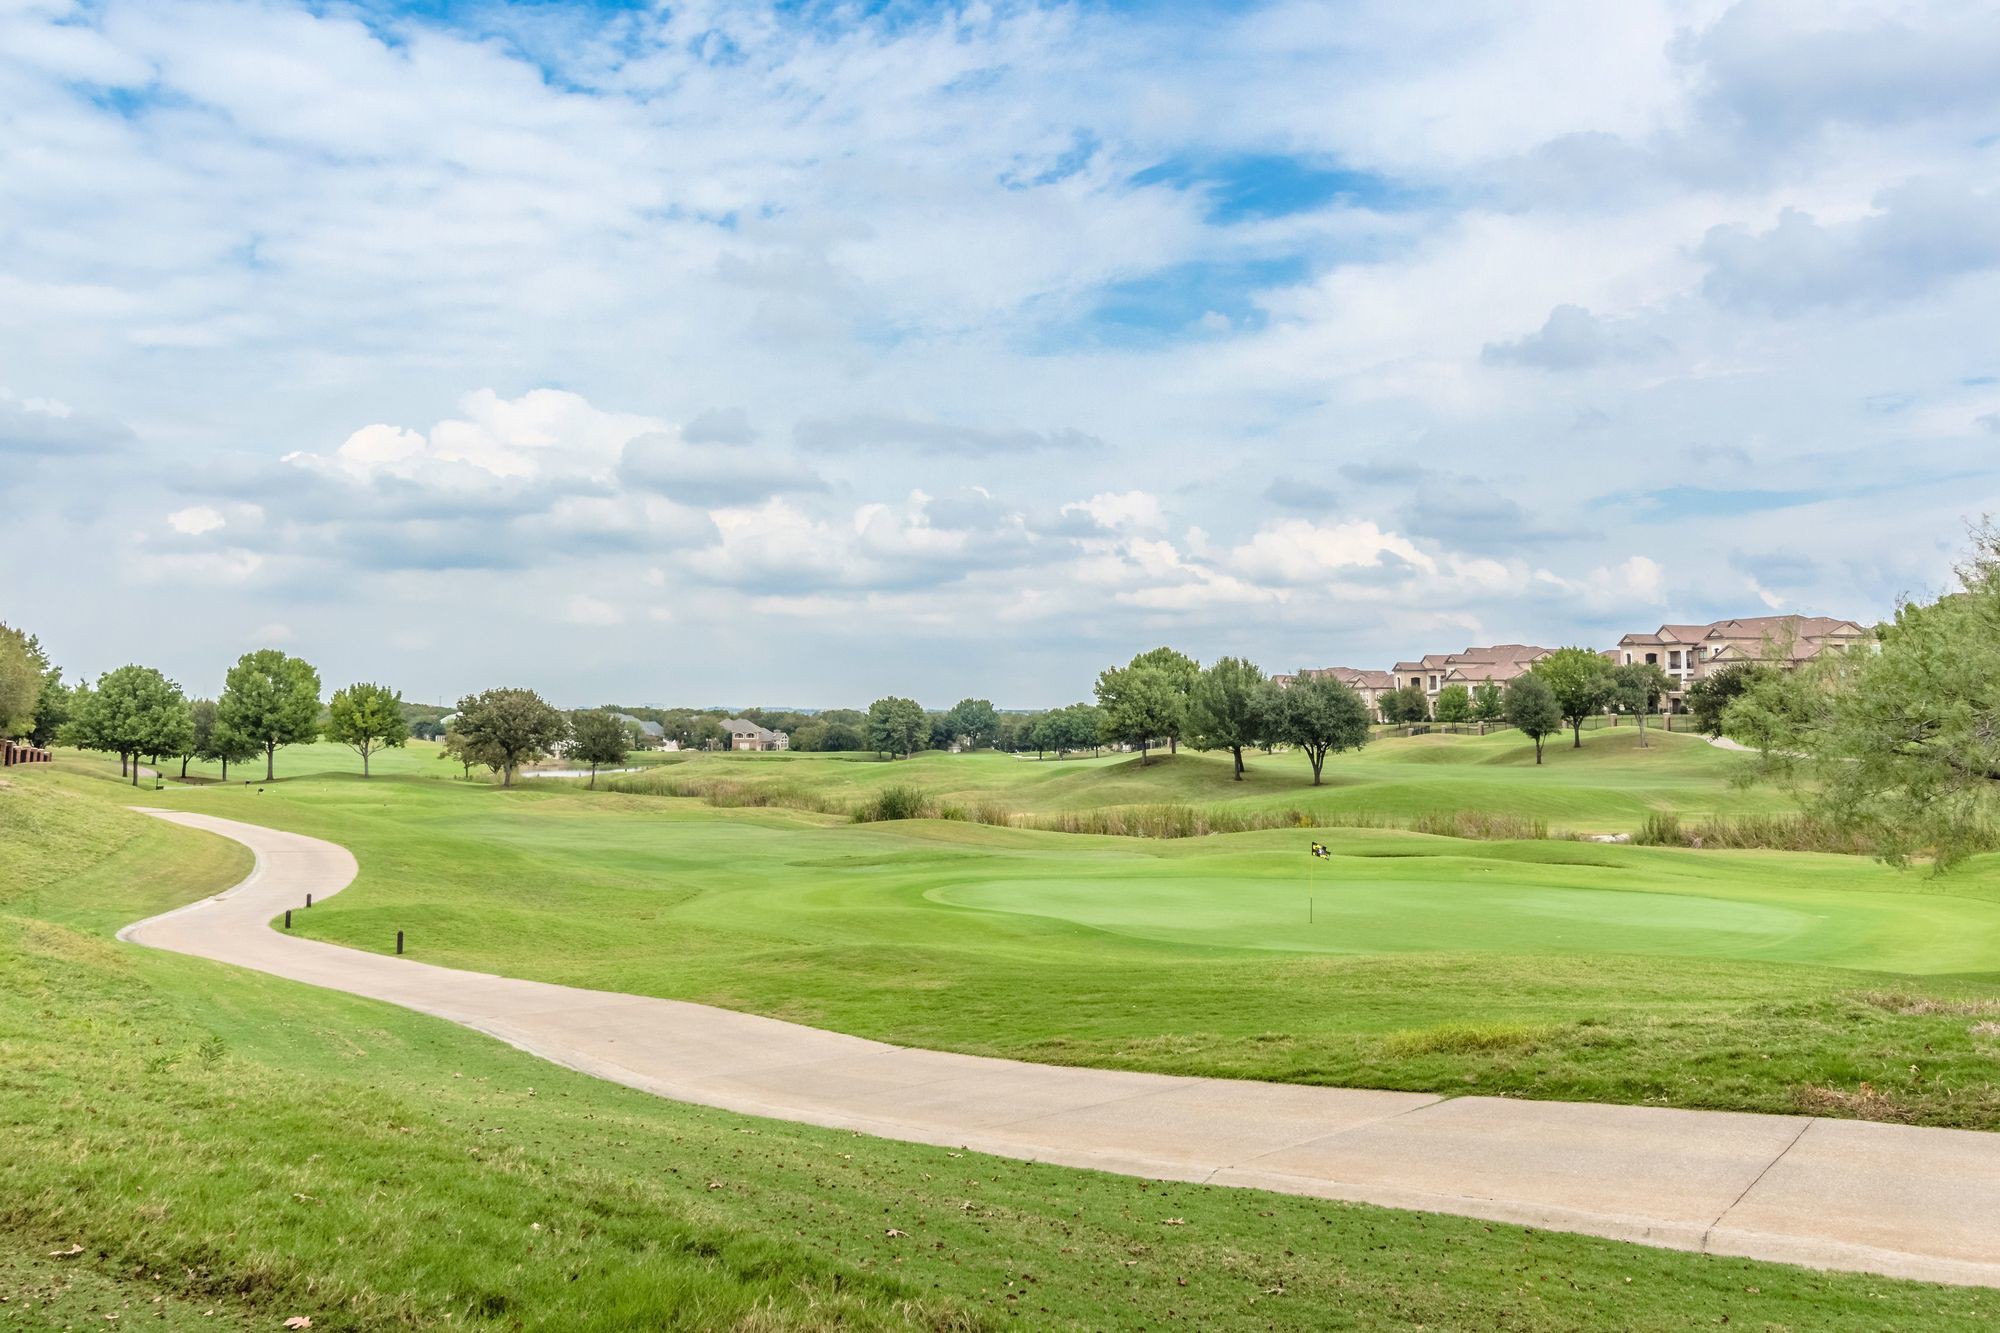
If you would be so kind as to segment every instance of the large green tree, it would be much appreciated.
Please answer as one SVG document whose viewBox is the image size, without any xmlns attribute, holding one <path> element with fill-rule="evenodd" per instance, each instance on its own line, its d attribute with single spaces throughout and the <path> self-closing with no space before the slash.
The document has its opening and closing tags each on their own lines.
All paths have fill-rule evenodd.
<svg viewBox="0 0 2000 1333">
<path fill-rule="evenodd" d="M 1737 662 L 1725 666 L 1704 677 L 1689 688 L 1686 695 L 1686 702 L 1698 730 L 1712 738 L 1722 738 L 1725 715 L 1730 705 L 1774 670 L 1757 663 Z"/>
<path fill-rule="evenodd" d="M 219 704 L 204 700 L 194 705 L 197 734 L 195 756 L 202 761 L 219 763 L 221 781 L 228 781 L 230 764 L 246 762 L 263 753 L 262 745 L 255 739 L 231 730 L 222 720 Z M 202 714 L 204 709 L 208 714 L 205 732 Z"/>
<path fill-rule="evenodd" d="M 1828 651 L 1795 671 L 1765 671 L 1726 709 L 1726 732 L 1758 746 L 1768 766 L 1793 781 L 1808 810 L 1839 827 L 1863 832 L 1892 865 L 1928 857 L 1939 873 L 1992 845 L 2000 813 L 2000 532 L 1984 526 L 1975 532 L 1975 552 L 1960 569 L 1961 589 L 1928 603 L 1906 602 L 1879 631 L 1876 643 L 1841 653 Z"/>
<path fill-rule="evenodd" d="M 1642 748 L 1648 747 L 1646 728 L 1649 716 L 1661 700 L 1674 687 L 1674 680 L 1656 664 L 1636 662 L 1614 666 L 1611 672 L 1610 698 L 1621 710 L 1634 714 L 1639 731 L 1638 745 Z"/>
<path fill-rule="evenodd" d="M 869 745 L 879 754 L 908 757 L 924 746 L 930 738 L 931 721 L 924 709 L 914 700 L 896 696 L 887 696 L 872 702 L 867 713 L 866 730 Z"/>
<path fill-rule="evenodd" d="M 1442 687 L 1435 704 L 1435 719 L 1441 723 L 1464 723 L 1472 717 L 1472 701 L 1470 692 L 1465 685 L 1455 683 Z"/>
<path fill-rule="evenodd" d="M 28 635 L 0 623 L 0 738 L 26 737 L 34 730 L 36 706 L 41 694 L 48 664 L 36 644 Z"/>
<path fill-rule="evenodd" d="M 1135 668 L 1153 669 L 1161 672 L 1181 699 L 1181 706 L 1169 729 L 1161 734 L 1169 743 L 1170 754 L 1177 753 L 1177 745 L 1190 721 L 1194 690 L 1201 674 L 1201 667 L 1195 659 L 1170 647 L 1163 646 L 1136 655 L 1129 665 Z"/>
<path fill-rule="evenodd" d="M 179 754 L 189 746 L 193 728 L 187 700 L 179 686 L 154 668 L 128 665 L 102 675 L 95 689 L 83 694 L 64 733 L 65 741 L 80 748 L 118 754 L 134 785 L 138 783 L 141 757 Z"/>
<path fill-rule="evenodd" d="M 590 765 L 590 786 L 593 790 L 599 766 L 619 766 L 625 763 L 631 741 L 624 724 L 610 712 L 594 710 L 574 713 L 570 719 L 571 739 L 568 753 L 571 761 Z"/>
<path fill-rule="evenodd" d="M 1331 677 L 1299 678 L 1278 695 L 1272 729 L 1273 736 L 1300 747 L 1307 755 L 1313 772 L 1313 786 L 1322 785 L 1324 759 L 1330 754 L 1363 747 L 1371 736 L 1367 708 L 1357 691 Z"/>
<path fill-rule="evenodd" d="M 218 702 L 218 723 L 237 735 L 254 739 L 267 760 L 266 781 L 275 779 L 275 751 L 291 744 L 309 742 L 317 737 L 320 681 L 315 669 L 303 660 L 276 649 L 264 649 L 245 654 L 227 673 L 224 690 Z"/>
<path fill-rule="evenodd" d="M 990 748 L 996 744 L 999 733 L 999 715 L 989 700 L 968 698 L 960 701 L 946 715 L 949 730 L 954 739 L 963 742 L 968 749 Z"/>
<path fill-rule="evenodd" d="M 1102 712 L 1101 727 L 1105 739 L 1139 748 L 1142 766 L 1149 762 L 1150 748 L 1159 741 L 1180 735 L 1187 724 L 1188 694 L 1179 687 L 1175 677 L 1158 666 L 1132 666 L 1102 671 L 1096 683 L 1096 696 Z"/>
<path fill-rule="evenodd" d="M 1612 690 L 1611 666 L 1607 659 L 1590 648 L 1571 646 L 1558 649 L 1532 666 L 1531 672 L 1547 684 L 1554 696 L 1564 722 L 1573 728 L 1574 748 L 1581 748 L 1581 723 L 1601 709 L 1610 698 Z"/>
<path fill-rule="evenodd" d="M 1276 705 L 1276 688 L 1259 667 L 1245 659 L 1222 656 L 1201 673 L 1192 691 L 1189 724 L 1190 741 L 1201 749 L 1226 749 L 1232 754 L 1235 780 L 1242 781 L 1245 772 L 1244 749 L 1262 744 L 1270 730 Z"/>
<path fill-rule="evenodd" d="M 1491 679 L 1479 683 L 1474 689 L 1472 695 L 1473 718 L 1481 722 L 1493 722 L 1503 720 L 1505 715 L 1505 698 L 1503 688 Z"/>
<path fill-rule="evenodd" d="M 1542 764 L 1545 738 L 1558 732 L 1563 724 L 1563 713 L 1554 692 L 1545 679 L 1531 671 L 1511 680 L 1505 690 L 1505 716 L 1507 721 L 1534 741 L 1537 765 Z"/>
<path fill-rule="evenodd" d="M 399 692 L 378 684 L 356 683 L 335 692 L 329 703 L 326 737 L 354 750 L 362 758 L 365 778 L 370 776 L 370 756 L 380 749 L 401 747 L 408 741 L 409 729 Z"/>
<path fill-rule="evenodd" d="M 569 723 L 563 714 L 531 689 L 501 686 L 459 699 L 454 730 L 463 737 L 463 752 L 491 765 L 502 775 L 502 786 L 510 786 L 518 766 L 554 751 L 570 737 Z"/>
<path fill-rule="evenodd" d="M 1407 724 L 1429 721 L 1431 714 L 1431 703 L 1428 695 L 1421 685 L 1413 682 L 1389 692 L 1382 697 L 1381 709 L 1385 722 Z"/>
</svg>

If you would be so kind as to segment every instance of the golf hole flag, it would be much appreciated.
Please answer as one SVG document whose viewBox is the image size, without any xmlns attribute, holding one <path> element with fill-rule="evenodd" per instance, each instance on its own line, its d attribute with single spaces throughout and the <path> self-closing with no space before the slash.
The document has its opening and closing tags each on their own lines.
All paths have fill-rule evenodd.
<svg viewBox="0 0 2000 1333">
<path fill-rule="evenodd" d="M 1331 852 L 1325 844 L 1318 842 L 1311 843 L 1311 855 L 1316 858 L 1330 858 Z"/>
</svg>

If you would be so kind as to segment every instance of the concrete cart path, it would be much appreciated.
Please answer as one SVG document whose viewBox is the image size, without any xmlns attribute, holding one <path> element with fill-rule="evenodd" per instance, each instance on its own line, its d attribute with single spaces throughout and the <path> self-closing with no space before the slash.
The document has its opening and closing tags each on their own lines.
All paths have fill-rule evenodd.
<svg viewBox="0 0 2000 1333">
<path fill-rule="evenodd" d="M 120 938 L 384 1001 L 465 1024 L 555 1063 L 676 1100 L 910 1141 L 1145 1177 L 1238 1186 L 1469 1216 L 1677 1248 L 1932 1280 L 2000 1286 L 2000 1134 L 1784 1116 L 1340 1089 L 1048 1066 L 911 1049 L 717 1008 L 467 972 L 290 936 L 270 927 L 282 911 L 337 894 L 358 872 L 353 855 L 329 842 L 205 815 L 148 809 L 147 814 L 244 842 L 257 854 L 252 875 L 227 892 L 126 928 Z"/>
</svg>

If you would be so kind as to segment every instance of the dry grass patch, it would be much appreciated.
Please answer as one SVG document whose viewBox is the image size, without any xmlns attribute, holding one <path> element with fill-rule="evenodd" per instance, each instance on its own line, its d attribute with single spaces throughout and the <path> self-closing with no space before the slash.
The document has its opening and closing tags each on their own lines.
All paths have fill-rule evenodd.
<svg viewBox="0 0 2000 1333">
<path fill-rule="evenodd" d="M 1970 1017 L 2000 1016 L 2000 999 L 1989 998 L 1950 1000 L 1910 995 L 1896 992 L 1873 992 L 1861 997 L 1871 1006 L 1900 1015 Z M 1981 1027 L 1994 1027 L 1992 1023 Z"/>
</svg>

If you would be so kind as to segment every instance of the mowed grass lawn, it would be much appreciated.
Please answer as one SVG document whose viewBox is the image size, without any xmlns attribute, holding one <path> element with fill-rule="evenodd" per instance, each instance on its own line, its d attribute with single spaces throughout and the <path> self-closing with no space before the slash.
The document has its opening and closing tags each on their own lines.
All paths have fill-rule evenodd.
<svg viewBox="0 0 2000 1333">
<path fill-rule="evenodd" d="M 125 812 L 130 796 L 91 761 L 4 778 L 0 810 L 0 1329 L 267 1329 L 306 1315 L 316 1331 L 397 1328 L 608 1329 L 1362 1328 L 1672 1329 L 1725 1324 L 1772 1329 L 1985 1328 L 2000 1316 L 1997 1294 L 1693 1255 L 1457 1219 L 1064 1170 L 755 1119 L 671 1103 L 571 1073 L 447 1023 L 326 991 L 111 942 L 115 926 L 223 888 L 249 868 L 242 847 Z M 539 828 L 551 841 L 532 854 L 496 842 L 501 868 L 521 872 L 570 834 L 626 824 L 673 836 L 700 825 L 574 797 L 410 782 L 335 780 L 203 799 L 246 816 L 351 821 L 359 842 L 400 843 L 413 866 L 446 863 L 493 829 Z M 610 853 L 597 885 L 496 880 L 546 901 L 609 893 L 646 853 Z M 441 838 L 417 837 L 409 821 L 443 820 Z"/>
<path fill-rule="evenodd" d="M 256 787 L 162 793 L 172 803 L 329 837 L 354 849 L 362 878 L 354 889 L 298 920 L 316 937 L 382 952 L 403 929 L 417 957 L 594 988 L 696 1000 L 913 1045 L 1062 1063 L 1372 1087 L 1794 1112 L 2000 1129 L 2000 860 L 1983 858 L 1939 879 L 1860 858 L 1767 852 L 1701 852 L 1540 839 L 1502 843 L 1374 829 L 1280 830 L 1177 840 L 1067 835 L 954 821 L 856 823 L 783 809 L 535 785 L 307 778 Z M 1566 802 L 1593 792 L 1576 774 L 1587 768 L 1627 776 L 1604 785 L 1605 800 L 1663 801 L 1655 761 L 1702 800 L 1724 804 L 1730 756 L 1676 738 L 1650 752 L 1591 735 L 1583 752 L 1524 767 L 1494 738 L 1441 738 L 1413 753 L 1443 753 L 1459 739 L 1467 761 L 1377 758 L 1422 773 L 1526 789 L 1566 783 Z M 1016 788 L 1097 779 L 1113 792 L 1211 762 L 1045 767 L 989 756 L 943 756 L 903 764 L 740 757 L 722 760 L 747 774 L 1031 771 Z"/>
<path fill-rule="evenodd" d="M 1790 807 L 1779 792 L 1731 784 L 1749 762 L 1691 735 L 1650 729 L 1646 748 L 1630 726 L 1586 733 L 1583 749 L 1571 749 L 1569 737 L 1550 738 L 1545 764 L 1535 766 L 1532 745 L 1514 731 L 1484 737 L 1436 735 L 1379 739 L 1360 750 L 1328 757 L 1322 786 L 1312 786 L 1309 762 L 1300 753 L 1250 754 L 1240 783 L 1224 754 L 1158 753 L 1148 763 L 1125 753 L 1065 759 L 931 752 L 892 762 L 869 755 L 711 753 L 661 757 L 644 772 L 603 780 L 615 789 L 637 793 L 713 786 L 732 802 L 759 790 L 777 798 L 801 797 L 849 810 L 892 786 L 918 786 L 942 804 L 969 810 L 992 804 L 1029 816 L 1166 805 L 1275 814 L 1295 811 L 1330 822 L 1374 820 L 1394 824 L 1456 812 L 1546 821 L 1552 831 L 1632 832 L 1653 812 L 1673 811 L 1691 822 L 1714 816 L 1785 813 Z"/>
</svg>

